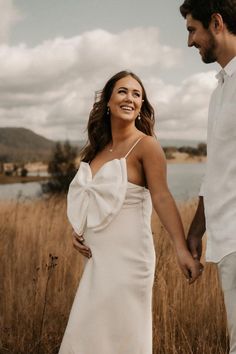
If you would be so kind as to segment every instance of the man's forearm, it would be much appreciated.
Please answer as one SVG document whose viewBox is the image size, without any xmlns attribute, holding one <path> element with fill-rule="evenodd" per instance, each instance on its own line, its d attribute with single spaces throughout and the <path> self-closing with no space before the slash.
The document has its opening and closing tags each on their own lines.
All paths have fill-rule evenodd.
<svg viewBox="0 0 236 354">
<path fill-rule="evenodd" d="M 193 219 L 189 230 L 188 235 L 194 235 L 199 237 L 199 238 L 203 236 L 206 230 L 205 216 L 204 207 L 204 201 L 202 195 L 201 197 L 200 195 L 197 209 Z"/>
</svg>

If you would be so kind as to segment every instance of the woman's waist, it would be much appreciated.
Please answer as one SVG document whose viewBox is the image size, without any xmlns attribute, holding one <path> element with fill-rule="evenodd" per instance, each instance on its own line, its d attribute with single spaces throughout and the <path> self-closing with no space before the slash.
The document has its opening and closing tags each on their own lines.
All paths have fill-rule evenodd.
<svg viewBox="0 0 236 354">
<path fill-rule="evenodd" d="M 126 194 L 125 197 L 123 204 L 123 206 L 127 206 L 127 205 L 136 207 L 149 208 L 147 209 L 152 208 L 152 204 L 150 194 L 145 188 L 142 188 L 141 190 L 134 188 L 127 188 Z"/>
</svg>

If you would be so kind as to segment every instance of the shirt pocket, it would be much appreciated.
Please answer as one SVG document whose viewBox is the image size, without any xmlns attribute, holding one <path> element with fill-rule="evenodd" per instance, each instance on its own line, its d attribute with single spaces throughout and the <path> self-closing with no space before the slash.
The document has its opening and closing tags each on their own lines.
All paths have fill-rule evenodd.
<svg viewBox="0 0 236 354">
<path fill-rule="evenodd" d="M 236 103 L 228 103 L 222 106 L 222 108 L 218 115 L 217 120 L 215 132 L 216 137 L 220 139 L 224 139 L 224 140 L 236 137 Z"/>
</svg>

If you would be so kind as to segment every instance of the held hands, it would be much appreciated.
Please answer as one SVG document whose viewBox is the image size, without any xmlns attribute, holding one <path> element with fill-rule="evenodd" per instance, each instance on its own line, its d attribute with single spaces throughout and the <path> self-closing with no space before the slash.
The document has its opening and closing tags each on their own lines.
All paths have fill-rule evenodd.
<svg viewBox="0 0 236 354">
<path fill-rule="evenodd" d="M 202 264 L 201 265 L 200 260 L 202 253 L 202 234 L 197 234 L 189 233 L 187 239 L 187 245 L 190 252 L 196 264 L 198 264 L 200 267 L 199 272 L 200 270 L 200 276 L 202 273 L 204 268 Z"/>
<path fill-rule="evenodd" d="M 189 284 L 191 284 L 201 275 L 204 268 L 203 266 L 198 259 L 194 259 L 191 254 L 187 249 L 177 250 L 177 257 L 179 265 Z"/>
<path fill-rule="evenodd" d="M 84 256 L 91 259 L 92 255 L 90 248 L 84 244 L 84 240 L 85 242 L 83 235 L 80 235 L 76 234 L 73 230 L 72 234 L 73 238 L 73 244 L 74 248 L 78 251 Z"/>
</svg>

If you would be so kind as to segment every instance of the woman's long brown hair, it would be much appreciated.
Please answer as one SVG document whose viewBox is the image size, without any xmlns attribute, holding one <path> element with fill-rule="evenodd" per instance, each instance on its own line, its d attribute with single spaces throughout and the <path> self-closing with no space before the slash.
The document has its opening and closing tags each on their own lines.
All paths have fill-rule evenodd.
<svg viewBox="0 0 236 354">
<path fill-rule="evenodd" d="M 107 114 L 107 105 L 109 101 L 113 91 L 116 82 L 121 79 L 127 76 L 131 76 L 133 78 L 141 85 L 142 89 L 142 99 L 143 101 L 140 113 L 140 120 L 136 118 L 135 125 L 137 129 L 150 136 L 154 136 L 154 125 L 155 121 L 154 110 L 147 98 L 146 92 L 142 83 L 138 76 L 131 72 L 127 71 L 121 71 L 116 74 L 110 78 L 106 84 L 101 92 L 99 99 L 94 104 L 89 116 L 88 127 L 87 125 L 88 136 L 88 140 L 85 146 L 80 153 L 81 161 L 88 162 L 92 161 L 98 152 L 102 151 L 112 139 L 111 131 L 110 114 Z"/>
</svg>

